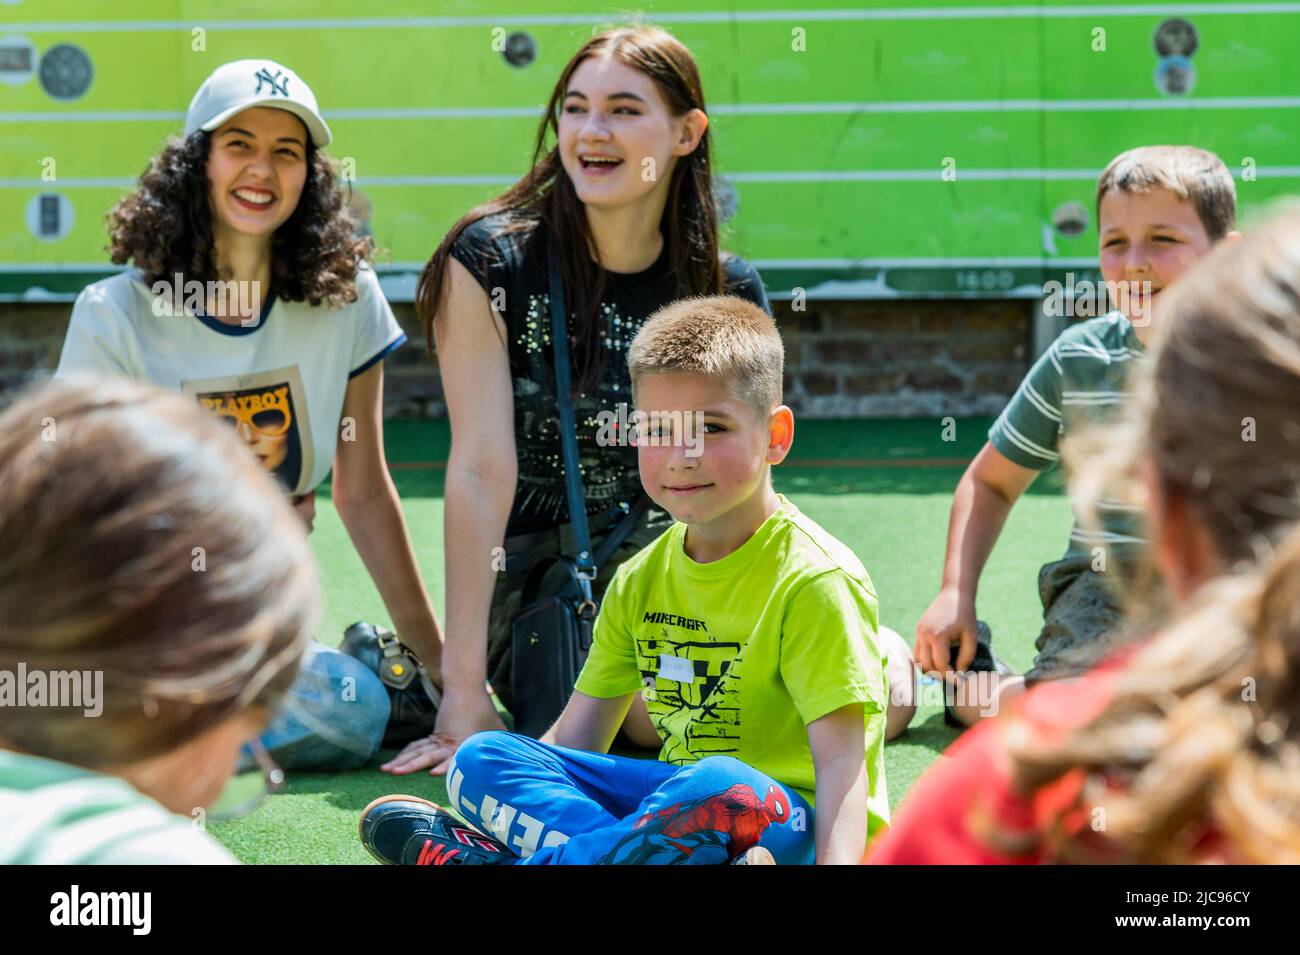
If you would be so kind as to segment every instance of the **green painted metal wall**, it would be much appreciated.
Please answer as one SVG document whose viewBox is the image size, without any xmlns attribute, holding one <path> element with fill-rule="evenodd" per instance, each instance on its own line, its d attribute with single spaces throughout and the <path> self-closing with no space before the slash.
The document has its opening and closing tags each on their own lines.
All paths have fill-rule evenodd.
<svg viewBox="0 0 1300 955">
<path fill-rule="evenodd" d="M 694 51 L 705 81 L 719 181 L 732 198 L 725 243 L 757 263 L 776 298 L 797 287 L 824 297 L 1039 295 L 1045 279 L 1095 266 L 1094 180 L 1108 158 L 1143 143 L 1188 142 L 1218 151 L 1238 176 L 1243 214 L 1300 187 L 1300 3 L 970 5 L 940 0 L 858 5 L 832 0 L 747 0 L 740 4 L 670 0 L 641 6 L 645 20 L 667 26 Z M 369 227 L 385 252 L 385 285 L 396 299 L 409 296 L 414 274 L 455 218 L 523 174 L 545 97 L 564 63 L 593 28 L 620 18 L 591 0 L 389 0 L 363 11 L 354 0 L 53 0 L 0 0 L 0 297 L 68 295 L 107 269 L 103 217 L 167 135 L 178 131 L 189 97 L 212 68 L 230 59 L 266 55 L 286 63 L 311 83 L 336 135 L 331 154 L 355 161 L 357 199 L 369 208 Z M 536 54 L 513 65 L 499 48 L 507 36 Z"/>
</svg>

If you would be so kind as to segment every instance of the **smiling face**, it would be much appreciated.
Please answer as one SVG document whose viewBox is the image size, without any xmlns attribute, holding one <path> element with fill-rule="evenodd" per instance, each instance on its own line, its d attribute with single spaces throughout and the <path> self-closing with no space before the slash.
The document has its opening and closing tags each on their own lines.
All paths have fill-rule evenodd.
<svg viewBox="0 0 1300 955">
<path fill-rule="evenodd" d="M 709 121 L 701 110 L 692 110 L 681 117 L 673 117 L 654 81 L 645 74 L 607 56 L 592 56 L 583 61 L 572 75 L 560 108 L 558 145 L 561 161 L 581 201 L 590 205 L 613 207 L 641 201 L 670 182 L 677 159 L 696 149 Z"/>
<path fill-rule="evenodd" d="M 285 110 L 266 107 L 255 107 L 237 114 L 212 133 L 210 151 L 206 169 L 211 186 L 210 198 L 215 218 L 214 231 L 218 239 L 232 234 L 269 238 L 293 213 L 299 202 L 307 177 L 307 131 L 300 119 Z"/>
<path fill-rule="evenodd" d="M 1103 280 L 1128 292 L 1120 295 L 1118 305 L 1140 329 L 1150 324 L 1153 309 L 1158 309 L 1162 290 L 1172 284 L 1210 250 L 1212 242 L 1192 203 L 1163 187 L 1154 187 L 1144 192 L 1108 191 L 1100 203 L 1099 224 L 1100 264 Z M 1142 298 L 1143 283 L 1150 283 L 1150 303 Z"/>
<path fill-rule="evenodd" d="M 784 460 L 793 439 L 793 416 L 783 405 L 761 420 L 753 407 L 738 399 L 718 380 L 692 372 L 643 373 L 636 382 L 636 409 L 646 417 L 645 434 L 637 440 L 640 480 L 653 501 L 681 522 L 723 530 L 731 521 L 741 525 L 762 507 L 770 466 Z M 702 435 L 689 431 L 702 421 Z"/>
</svg>

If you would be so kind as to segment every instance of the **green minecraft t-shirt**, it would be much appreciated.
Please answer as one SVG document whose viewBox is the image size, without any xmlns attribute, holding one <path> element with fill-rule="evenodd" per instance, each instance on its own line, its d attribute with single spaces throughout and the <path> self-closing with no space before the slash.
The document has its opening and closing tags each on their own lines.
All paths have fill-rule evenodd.
<svg viewBox="0 0 1300 955">
<path fill-rule="evenodd" d="M 814 800 L 816 780 L 806 725 L 848 704 L 863 703 L 868 783 L 868 838 L 887 825 L 889 816 L 882 750 L 888 689 L 884 662 L 877 645 L 878 603 L 870 577 L 852 552 L 780 495 L 780 506 L 742 547 L 718 561 L 698 564 L 683 549 L 686 525 L 678 523 L 619 568 L 606 593 L 595 628 L 594 644 L 575 689 L 601 699 L 641 691 L 662 743 L 660 760 L 680 765 L 713 755 L 730 755 Z"/>
</svg>

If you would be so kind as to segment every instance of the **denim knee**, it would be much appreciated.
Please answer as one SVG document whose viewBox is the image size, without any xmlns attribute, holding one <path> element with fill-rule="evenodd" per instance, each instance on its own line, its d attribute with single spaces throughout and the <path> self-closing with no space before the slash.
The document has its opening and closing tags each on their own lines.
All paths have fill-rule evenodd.
<svg viewBox="0 0 1300 955">
<path fill-rule="evenodd" d="M 320 645 L 314 645 L 305 657 L 298 676 L 286 697 L 283 708 L 263 739 L 268 750 L 292 747 L 300 763 L 328 768 L 352 768 L 363 764 L 380 748 L 390 712 L 388 690 L 375 673 L 351 656 Z"/>
<path fill-rule="evenodd" d="M 342 701 L 342 711 L 352 740 L 356 741 L 358 751 L 364 750 L 373 755 L 380 747 L 385 733 L 391 710 L 390 696 L 387 688 L 373 671 L 349 655 L 332 650 L 330 655 L 331 683 Z"/>
</svg>

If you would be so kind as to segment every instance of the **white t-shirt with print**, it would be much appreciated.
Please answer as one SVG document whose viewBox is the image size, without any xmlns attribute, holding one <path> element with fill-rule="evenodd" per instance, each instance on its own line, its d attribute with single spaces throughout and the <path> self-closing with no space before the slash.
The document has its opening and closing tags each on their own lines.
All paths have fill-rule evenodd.
<svg viewBox="0 0 1300 955">
<path fill-rule="evenodd" d="M 77 297 L 56 376 L 92 373 L 118 375 L 194 395 L 205 407 L 229 421 L 291 494 L 311 492 L 329 473 L 336 449 L 345 393 L 349 380 L 374 365 L 406 340 L 371 268 L 362 265 L 357 274 L 357 301 L 335 308 L 269 298 L 257 321 L 233 326 L 202 314 L 173 310 L 171 296 L 157 297 L 134 268 L 88 287 Z"/>
</svg>

